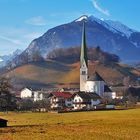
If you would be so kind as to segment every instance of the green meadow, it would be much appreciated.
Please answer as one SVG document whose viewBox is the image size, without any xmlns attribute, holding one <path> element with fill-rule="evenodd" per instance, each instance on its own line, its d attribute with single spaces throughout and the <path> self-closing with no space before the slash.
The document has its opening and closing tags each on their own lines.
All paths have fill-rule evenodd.
<svg viewBox="0 0 140 140">
<path fill-rule="evenodd" d="M 140 110 L 139 108 L 137 109 L 124 110 L 100 111 L 83 112 L 65 113 L 60 114 L 54 113 L 30 113 L 32 112 L 24 113 L 19 113 L 9 112 L 8 114 L 0 113 L 0 117 L 6 119 L 8 119 L 8 127 L 4 128 L 0 128 L 0 140 L 140 140 Z"/>
</svg>

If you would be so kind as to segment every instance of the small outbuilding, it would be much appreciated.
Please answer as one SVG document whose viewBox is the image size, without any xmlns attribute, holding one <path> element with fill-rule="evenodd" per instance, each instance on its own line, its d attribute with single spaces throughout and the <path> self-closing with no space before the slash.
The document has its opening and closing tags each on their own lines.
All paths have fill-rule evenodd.
<svg viewBox="0 0 140 140">
<path fill-rule="evenodd" d="M 7 123 L 9 121 L 1 118 L 0 118 L 0 127 L 7 127 Z"/>
</svg>

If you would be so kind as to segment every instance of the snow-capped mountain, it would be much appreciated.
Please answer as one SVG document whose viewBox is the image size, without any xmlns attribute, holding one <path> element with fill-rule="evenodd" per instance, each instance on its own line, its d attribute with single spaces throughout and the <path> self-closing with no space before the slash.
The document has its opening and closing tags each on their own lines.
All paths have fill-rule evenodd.
<svg viewBox="0 0 140 140">
<path fill-rule="evenodd" d="M 121 60 L 127 62 L 131 62 L 140 60 L 140 32 L 136 32 L 135 30 L 131 29 L 125 25 L 124 25 L 119 22 L 108 20 L 103 19 L 99 19 L 93 16 L 87 16 L 85 15 L 69 23 L 58 26 L 48 30 L 48 31 L 38 38 L 32 41 L 24 52 L 13 60 L 13 63 L 15 63 L 15 65 L 19 65 L 21 63 L 26 60 L 28 62 L 33 61 L 34 55 L 38 54 L 45 58 L 46 59 L 49 52 L 56 48 L 65 48 L 79 46 L 81 45 L 81 38 L 83 22 L 85 21 L 86 25 L 86 38 L 87 46 L 89 47 L 93 47 L 100 46 L 102 50 L 106 51 L 110 53 L 113 53 L 119 56 Z"/>
<path fill-rule="evenodd" d="M 22 53 L 22 50 L 18 49 L 16 50 L 12 53 L 5 55 L 0 56 L 0 67 L 2 67 L 6 65 L 9 61 L 13 61 L 11 60 L 13 59 Z"/>
<path fill-rule="evenodd" d="M 77 22 L 84 20 L 87 20 L 88 18 L 88 16 L 84 15 L 79 18 L 74 21 Z"/>
<path fill-rule="evenodd" d="M 133 32 L 137 32 L 134 30 L 129 28 L 123 24 L 117 21 L 105 20 L 105 22 L 113 28 L 117 30 L 122 33 L 129 38 Z"/>
<path fill-rule="evenodd" d="M 82 16 L 76 20 L 74 21 L 77 22 L 84 20 L 86 21 L 87 20 L 95 21 L 102 25 L 111 31 L 115 33 L 123 33 L 121 34 L 129 38 L 133 32 L 137 32 L 135 30 L 131 29 L 125 25 L 118 21 L 106 20 L 102 18 L 103 19 L 99 19 L 93 16 L 89 16 L 89 17 L 85 15 L 83 16 Z"/>
</svg>

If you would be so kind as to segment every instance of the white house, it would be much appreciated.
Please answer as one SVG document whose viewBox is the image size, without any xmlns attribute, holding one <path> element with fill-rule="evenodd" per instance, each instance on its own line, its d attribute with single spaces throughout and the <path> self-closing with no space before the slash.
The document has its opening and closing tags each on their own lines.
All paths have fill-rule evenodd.
<svg viewBox="0 0 140 140">
<path fill-rule="evenodd" d="M 42 92 L 38 91 L 34 91 L 33 94 L 33 101 L 37 101 L 45 99 L 44 98 L 44 96 Z"/>
<path fill-rule="evenodd" d="M 108 99 L 109 100 L 115 99 L 114 98 L 114 92 L 106 85 L 104 85 L 104 96 L 103 97 Z"/>
<path fill-rule="evenodd" d="M 25 88 L 21 90 L 20 96 L 22 99 L 26 99 L 27 98 L 32 100 L 35 101 L 43 100 L 44 98 L 44 94 L 40 91 L 33 91 L 33 90 L 29 88 Z"/>
<path fill-rule="evenodd" d="M 33 93 L 32 89 L 26 88 L 25 88 L 21 90 L 20 97 L 23 98 L 33 98 Z"/>
<path fill-rule="evenodd" d="M 59 109 L 72 108 L 73 106 L 73 100 L 72 96 L 73 96 L 71 93 L 67 92 L 52 92 L 52 94 L 51 92 L 49 96 L 50 100 L 50 104 L 52 109 Z"/>
<path fill-rule="evenodd" d="M 100 105 L 100 98 L 101 100 L 100 96 L 95 93 L 86 93 L 80 92 L 76 94 L 75 95 L 73 100 L 73 104 L 74 110 L 88 109 L 91 110 L 89 109 L 94 109 L 94 106 L 98 105 L 99 103 Z"/>
</svg>

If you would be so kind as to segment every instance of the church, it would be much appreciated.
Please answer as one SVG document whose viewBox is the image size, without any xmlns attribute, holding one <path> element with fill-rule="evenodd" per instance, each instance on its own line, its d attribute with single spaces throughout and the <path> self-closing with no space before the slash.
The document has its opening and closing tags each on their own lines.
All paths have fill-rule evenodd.
<svg viewBox="0 0 140 140">
<path fill-rule="evenodd" d="M 83 110 L 88 110 L 97 109 L 104 99 L 110 100 L 111 101 L 113 96 L 112 95 L 113 92 L 111 90 L 107 85 L 105 81 L 100 75 L 98 72 L 94 72 L 93 75 L 89 77 L 88 74 L 88 60 L 86 43 L 85 24 L 86 23 L 83 23 L 82 36 L 81 52 L 80 57 L 80 73 L 79 71 L 80 77 L 80 91 L 72 94 L 70 92 L 62 91 L 64 92 L 59 91 L 53 92 L 49 94 L 49 97 L 52 109 L 63 109 L 68 108 L 66 109 Z M 104 105 L 103 103 L 102 105 Z"/>
<path fill-rule="evenodd" d="M 103 99 L 105 98 L 109 100 L 112 100 L 112 93 L 113 93 L 109 87 L 107 85 L 104 80 L 99 74 L 98 72 L 93 73 L 93 75 L 89 77 L 88 74 L 88 58 L 87 53 L 86 40 L 85 27 L 85 23 L 83 23 L 82 36 L 81 52 L 80 57 L 80 90 L 79 92 L 75 94 L 74 99 L 74 109 L 81 109 L 85 108 L 90 109 L 97 105 L 101 103 L 101 99 Z"/>
</svg>

